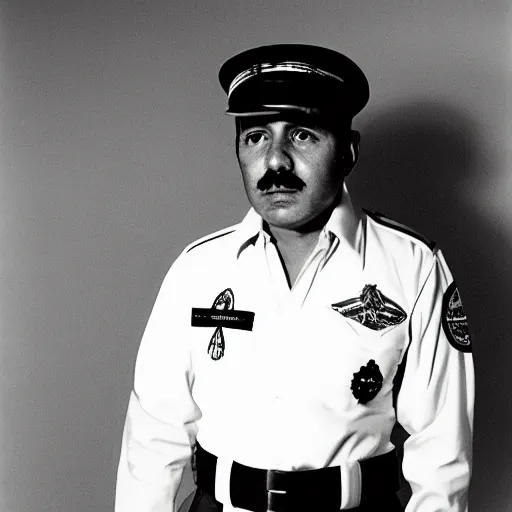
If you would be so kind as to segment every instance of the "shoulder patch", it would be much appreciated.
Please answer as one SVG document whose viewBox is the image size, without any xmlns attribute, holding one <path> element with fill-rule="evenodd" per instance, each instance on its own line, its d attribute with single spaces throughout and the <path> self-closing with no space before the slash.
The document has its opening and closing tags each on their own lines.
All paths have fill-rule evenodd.
<svg viewBox="0 0 512 512">
<path fill-rule="evenodd" d="M 453 347 L 462 352 L 471 352 L 472 350 L 470 335 L 468 327 L 467 318 L 463 308 L 462 302 L 455 282 L 452 282 L 444 293 L 442 308 L 442 326 L 448 340 Z"/>
<path fill-rule="evenodd" d="M 209 235 L 197 241 L 188 247 L 185 252 L 187 253 L 200 246 L 216 239 L 227 235 L 232 233 L 236 230 L 233 228 L 227 228 L 226 230 Z"/>
<path fill-rule="evenodd" d="M 389 218 L 384 214 L 380 212 L 373 212 L 369 210 L 363 208 L 363 210 L 366 214 L 369 217 L 375 222 L 384 226 L 401 232 L 414 238 L 425 244 L 432 252 L 436 244 L 437 243 L 426 238 L 421 234 L 410 227 L 393 220 Z"/>
</svg>

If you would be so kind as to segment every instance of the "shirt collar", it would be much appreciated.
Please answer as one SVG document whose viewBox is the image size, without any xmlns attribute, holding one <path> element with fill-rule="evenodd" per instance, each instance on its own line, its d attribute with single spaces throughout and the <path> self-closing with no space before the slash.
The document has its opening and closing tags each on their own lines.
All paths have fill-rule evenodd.
<svg viewBox="0 0 512 512">
<path fill-rule="evenodd" d="M 340 203 L 335 207 L 331 215 L 324 228 L 324 233 L 331 233 L 339 240 L 340 244 L 346 244 L 355 250 L 359 252 L 360 224 L 360 217 L 354 209 L 350 196 L 345 184 L 343 185 L 343 191 Z M 237 241 L 236 245 L 238 257 L 249 245 L 254 244 L 258 237 L 266 235 L 263 228 L 263 220 L 259 214 L 252 208 L 251 208 L 236 230 Z"/>
</svg>

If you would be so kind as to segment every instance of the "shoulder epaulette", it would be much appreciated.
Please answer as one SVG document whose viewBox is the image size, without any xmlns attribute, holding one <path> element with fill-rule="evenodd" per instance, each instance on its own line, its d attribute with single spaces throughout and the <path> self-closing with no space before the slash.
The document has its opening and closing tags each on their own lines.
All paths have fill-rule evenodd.
<svg viewBox="0 0 512 512">
<path fill-rule="evenodd" d="M 421 234 L 408 226 L 402 224 L 389 218 L 384 214 L 380 212 L 373 212 L 366 209 L 362 210 L 375 222 L 384 226 L 401 232 L 414 238 L 425 244 L 432 252 L 436 244 L 437 243 L 426 238 Z"/>
<path fill-rule="evenodd" d="M 235 231 L 235 227 L 230 227 L 206 236 L 201 238 L 190 245 L 186 248 L 185 252 L 187 253 L 191 251 L 201 245 L 232 233 Z"/>
</svg>

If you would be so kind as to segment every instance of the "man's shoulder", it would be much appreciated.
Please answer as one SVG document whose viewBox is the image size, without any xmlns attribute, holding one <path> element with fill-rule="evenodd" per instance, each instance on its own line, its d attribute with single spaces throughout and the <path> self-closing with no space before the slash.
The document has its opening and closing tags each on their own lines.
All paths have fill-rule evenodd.
<svg viewBox="0 0 512 512">
<path fill-rule="evenodd" d="M 239 224 L 235 224 L 221 229 L 200 238 L 187 245 L 183 251 L 183 255 L 197 255 L 206 251 L 209 252 L 218 249 L 223 246 L 232 241 Z"/>
<path fill-rule="evenodd" d="M 198 288 L 226 273 L 236 256 L 236 234 L 238 223 L 211 233 L 195 240 L 187 245 L 170 265 L 164 278 L 162 288 L 172 290 L 172 294 L 180 293 L 184 297 L 196 293 Z"/>
<path fill-rule="evenodd" d="M 434 253 L 437 244 L 413 228 L 394 220 L 381 212 L 363 209 L 370 225 L 378 232 L 389 233 L 398 239 L 407 241 L 429 252 Z"/>
</svg>

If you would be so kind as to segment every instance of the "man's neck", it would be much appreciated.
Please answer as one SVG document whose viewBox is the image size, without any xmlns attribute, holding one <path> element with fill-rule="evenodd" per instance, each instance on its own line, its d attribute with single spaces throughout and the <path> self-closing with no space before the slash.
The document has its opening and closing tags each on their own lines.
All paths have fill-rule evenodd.
<svg viewBox="0 0 512 512">
<path fill-rule="evenodd" d="M 286 275 L 289 287 L 292 288 L 305 263 L 314 249 L 319 239 L 320 230 L 305 233 L 273 227 L 269 229 L 273 238 Z"/>
<path fill-rule="evenodd" d="M 268 226 L 268 230 L 278 247 L 291 251 L 297 250 L 299 252 L 309 249 L 309 253 L 313 249 L 317 242 L 320 233 L 324 227 L 305 232 L 272 226 Z"/>
<path fill-rule="evenodd" d="M 306 224 L 297 229 L 281 227 L 270 225 L 266 222 L 264 224 L 264 229 L 271 235 L 274 240 L 286 274 L 290 288 L 292 287 L 300 271 L 308 258 L 318 243 L 319 236 L 329 220 L 334 209 L 340 203 L 341 191 L 333 202 L 333 204 L 318 216 Z"/>
<path fill-rule="evenodd" d="M 298 230 L 266 225 L 266 229 L 274 240 L 284 268 L 290 288 L 291 288 L 308 258 L 312 253 L 318 242 L 320 234 L 324 228 L 330 216 L 332 210 L 330 209 L 306 227 Z"/>
</svg>

